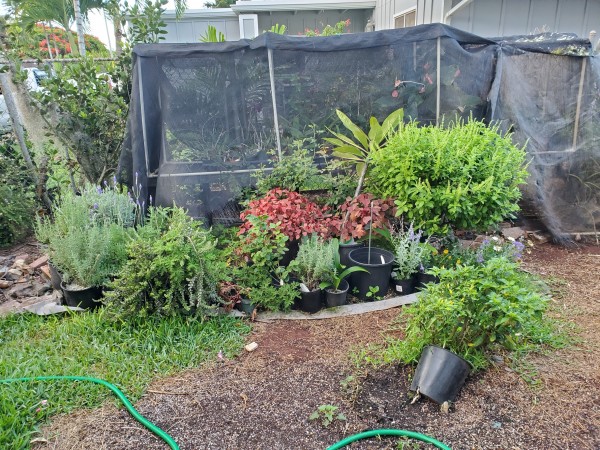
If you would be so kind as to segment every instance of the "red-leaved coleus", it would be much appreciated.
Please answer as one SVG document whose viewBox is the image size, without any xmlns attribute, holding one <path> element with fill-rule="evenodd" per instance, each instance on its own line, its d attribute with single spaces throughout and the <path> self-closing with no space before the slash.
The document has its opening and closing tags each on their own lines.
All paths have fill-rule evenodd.
<svg viewBox="0 0 600 450">
<path fill-rule="evenodd" d="M 341 225 L 340 236 L 343 241 L 347 241 L 353 238 L 358 239 L 366 235 L 369 229 L 389 229 L 389 219 L 395 215 L 396 210 L 393 200 L 389 199 L 383 200 L 374 198 L 372 194 L 364 193 L 354 199 L 348 198 L 345 203 L 340 206 L 342 213 L 342 217 L 348 216 L 347 221 Z"/>
<path fill-rule="evenodd" d="M 320 207 L 299 193 L 283 189 L 276 188 L 271 190 L 263 197 L 250 202 L 247 209 L 241 213 L 240 217 L 244 222 L 241 227 L 239 234 L 243 234 L 251 228 L 252 224 L 245 219 L 248 215 L 259 216 L 266 216 L 268 223 L 278 223 L 282 233 L 288 236 L 290 240 L 297 240 L 304 236 L 315 234 L 327 238 L 338 235 L 341 223 L 341 219 L 330 212 L 327 207 Z"/>
</svg>

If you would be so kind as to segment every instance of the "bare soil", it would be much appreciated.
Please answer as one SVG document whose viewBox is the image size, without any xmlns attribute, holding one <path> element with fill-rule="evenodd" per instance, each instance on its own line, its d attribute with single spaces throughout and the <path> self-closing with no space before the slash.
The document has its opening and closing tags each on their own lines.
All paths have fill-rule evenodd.
<svg viewBox="0 0 600 450">
<path fill-rule="evenodd" d="M 154 382 L 136 406 L 140 412 L 174 437 L 182 449 L 324 449 L 346 436 L 369 429 L 384 428 L 408 429 L 431 435 L 455 449 L 600 449 L 600 247 L 566 249 L 546 244 L 535 249 L 526 259 L 524 268 L 545 277 L 554 290 L 552 314 L 576 326 L 575 334 L 579 342 L 565 349 L 530 355 L 519 373 L 508 366 L 506 359 L 483 373 L 470 377 L 449 413 L 440 412 L 440 406 L 425 399 L 411 405 L 407 394 L 412 367 L 390 366 L 358 373 L 353 369 L 351 354 L 361 347 L 383 342 L 399 310 L 390 310 L 320 321 L 283 321 L 257 325 L 248 342 L 257 341 L 258 349 L 232 360 L 189 371 Z M 42 431 L 48 443 L 35 445 L 34 449 L 165 449 L 165 445 L 111 402 L 96 410 L 84 410 L 56 418 Z M 348 418 L 325 427 L 307 419 L 317 407 L 326 404 L 335 405 Z M 369 449 L 396 448 L 397 439 L 386 438 L 354 444 L 351 448 Z M 356 382 L 343 383 L 351 373 L 356 376 Z M 421 443 L 419 449 L 434 448 Z"/>
</svg>

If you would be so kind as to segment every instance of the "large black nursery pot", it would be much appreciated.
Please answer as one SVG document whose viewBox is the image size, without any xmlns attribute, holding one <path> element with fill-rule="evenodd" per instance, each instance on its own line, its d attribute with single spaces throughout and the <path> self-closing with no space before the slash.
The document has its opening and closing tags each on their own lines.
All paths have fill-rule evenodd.
<svg viewBox="0 0 600 450">
<path fill-rule="evenodd" d="M 92 287 L 74 290 L 75 289 L 68 289 L 63 282 L 61 286 L 66 304 L 71 307 L 79 307 L 85 309 L 93 309 L 101 305 L 99 301 L 102 296 L 102 287 Z"/>
<path fill-rule="evenodd" d="M 390 279 L 392 288 L 399 296 L 408 295 L 414 293 L 417 282 L 417 277 L 414 273 L 410 278 L 406 279 L 399 279 L 393 271 Z"/>
<path fill-rule="evenodd" d="M 415 286 L 415 290 L 419 291 L 423 289 L 427 283 L 439 283 L 440 280 L 439 277 L 423 272 L 419 271 L 417 275 L 416 285 Z"/>
<path fill-rule="evenodd" d="M 349 255 L 351 251 L 364 246 L 363 242 L 357 242 L 353 240 L 346 243 L 339 242 L 339 249 L 340 261 L 341 265 L 347 267 L 351 266 L 351 262 L 349 258 Z"/>
<path fill-rule="evenodd" d="M 242 298 L 241 302 L 239 304 L 239 310 L 245 313 L 249 316 L 251 316 L 254 311 L 255 307 L 255 306 L 250 299 Z"/>
<path fill-rule="evenodd" d="M 298 305 L 301 310 L 305 312 L 312 313 L 318 312 L 322 308 L 323 304 L 323 292 L 321 289 L 317 289 L 309 292 L 301 292 L 300 300 Z"/>
<path fill-rule="evenodd" d="M 287 249 L 279 262 L 280 265 L 286 267 L 295 259 L 298 253 L 299 249 L 299 240 L 289 240 L 286 244 Z"/>
<path fill-rule="evenodd" d="M 349 288 L 349 284 L 346 280 L 342 280 L 337 291 L 333 287 L 325 289 L 326 295 L 326 305 L 328 308 L 335 307 L 347 304 L 347 295 Z"/>
<path fill-rule="evenodd" d="M 381 297 L 385 296 L 389 288 L 390 282 L 390 277 L 394 260 L 394 254 L 386 250 L 373 247 L 363 247 L 351 251 L 349 255 L 350 262 L 350 266 L 358 266 L 366 269 L 369 273 L 360 271 L 352 273 L 350 280 L 350 285 L 352 292 L 356 289 L 358 290 L 357 297 L 363 301 L 372 301 L 375 297 L 367 297 L 371 287 L 379 287 L 378 292 L 374 296 Z"/>
<path fill-rule="evenodd" d="M 421 394 L 431 399 L 439 404 L 449 401 L 453 401 L 463 385 L 470 372 L 471 368 L 468 362 L 454 353 L 442 348 L 435 346 L 426 346 L 423 351 L 415 372 L 410 388 L 411 391 L 417 391 Z"/>
</svg>

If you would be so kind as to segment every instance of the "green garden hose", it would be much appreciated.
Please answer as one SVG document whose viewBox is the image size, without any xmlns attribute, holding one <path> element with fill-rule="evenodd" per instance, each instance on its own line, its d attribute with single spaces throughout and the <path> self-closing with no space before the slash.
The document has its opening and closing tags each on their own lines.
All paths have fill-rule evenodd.
<svg viewBox="0 0 600 450">
<path fill-rule="evenodd" d="M 433 438 L 426 435 L 411 431 L 392 429 L 381 429 L 377 430 L 372 430 L 353 435 L 338 442 L 327 449 L 328 450 L 338 450 L 356 441 L 369 438 L 383 436 L 400 436 L 407 437 L 429 443 L 442 450 L 451 450 L 449 447 Z"/>
<path fill-rule="evenodd" d="M 87 381 L 102 385 L 110 389 L 123 404 L 134 419 L 151 431 L 160 438 L 167 443 L 172 450 L 179 450 L 179 447 L 172 437 L 160 428 L 148 420 L 137 411 L 121 391 L 114 385 L 104 380 L 96 378 L 81 376 L 41 376 L 39 377 L 31 377 L 8 379 L 0 379 L 0 383 L 24 382 L 31 381 L 63 380 L 82 381 Z"/>
</svg>

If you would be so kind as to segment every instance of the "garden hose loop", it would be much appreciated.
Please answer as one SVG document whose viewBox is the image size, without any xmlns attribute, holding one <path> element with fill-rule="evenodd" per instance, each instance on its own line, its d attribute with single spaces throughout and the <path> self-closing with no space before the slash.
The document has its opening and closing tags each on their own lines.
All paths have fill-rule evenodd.
<svg viewBox="0 0 600 450">
<path fill-rule="evenodd" d="M 4 383 L 38 381 L 61 380 L 84 381 L 91 382 L 102 385 L 110 389 L 121 402 L 134 419 L 151 431 L 157 436 L 167 443 L 172 450 L 180 450 L 179 446 L 171 436 L 148 420 L 137 411 L 131 403 L 119 389 L 114 385 L 104 380 L 96 378 L 83 376 L 40 376 L 38 377 L 30 377 L 7 379 L 0 379 L 0 384 Z"/>
<path fill-rule="evenodd" d="M 387 436 L 392 436 L 407 437 L 431 444 L 437 448 L 443 450 L 451 450 L 451 448 L 431 437 L 423 434 L 411 431 L 394 429 L 380 429 L 376 430 L 372 430 L 356 434 L 348 437 L 343 440 L 336 443 L 326 450 L 338 450 L 348 445 L 353 442 L 374 437 Z"/>
</svg>

